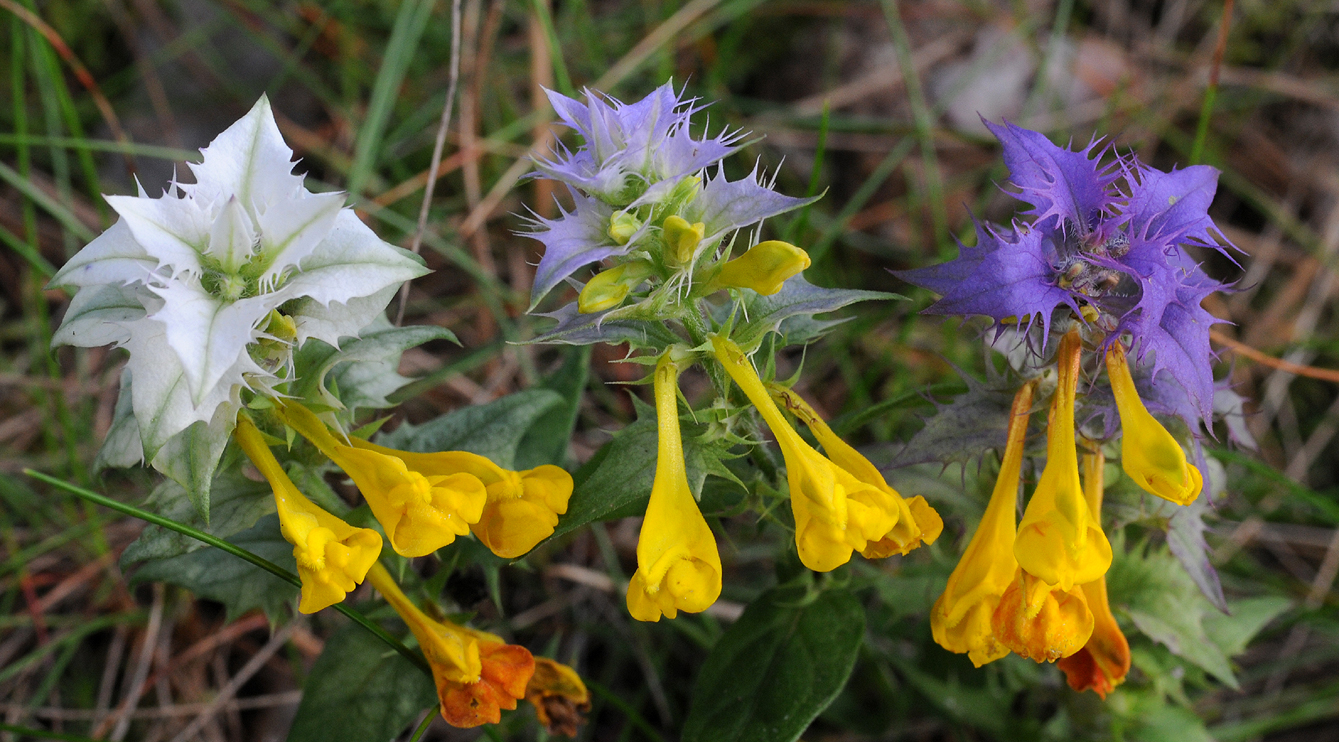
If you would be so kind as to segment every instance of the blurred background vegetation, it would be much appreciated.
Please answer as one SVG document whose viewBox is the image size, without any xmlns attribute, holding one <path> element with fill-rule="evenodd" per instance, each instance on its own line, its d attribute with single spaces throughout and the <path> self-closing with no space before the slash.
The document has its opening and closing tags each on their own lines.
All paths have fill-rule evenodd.
<svg viewBox="0 0 1339 742">
<path fill-rule="evenodd" d="M 709 124 L 754 132 L 731 176 L 756 165 L 776 174 L 779 191 L 827 193 L 812 211 L 772 221 L 768 230 L 811 251 L 813 284 L 900 291 L 911 300 L 864 305 L 819 346 L 785 356 L 781 377 L 804 363 L 803 393 L 871 452 L 887 460 L 941 402 L 987 371 L 978 324 L 917 316 L 932 299 L 886 273 L 953 257 L 955 235 L 971 242 L 971 216 L 1007 222 L 1017 204 L 997 188 L 1007 173 L 978 116 L 1009 120 L 1082 144 L 1096 135 L 1162 169 L 1199 159 L 1224 171 L 1212 215 L 1240 251 L 1233 260 L 1204 254 L 1210 274 L 1237 281 L 1235 292 L 1211 298 L 1225 373 L 1249 400 L 1245 422 L 1260 444 L 1258 452 L 1229 449 L 1224 429 L 1208 445 L 1228 484 L 1207 537 L 1229 598 L 1246 607 L 1232 619 L 1204 614 L 1203 629 L 1229 654 L 1263 630 L 1234 664 L 1236 688 L 1186 660 L 1188 649 L 1137 635 L 1132 680 L 1106 703 L 1068 691 L 1058 670 L 1010 657 L 979 672 L 932 644 L 926 614 L 983 506 L 992 464 L 894 473 L 904 495 L 923 494 L 946 515 L 946 534 L 933 548 L 837 574 L 867 589 L 867 639 L 848 687 L 804 737 L 809 740 L 1130 739 L 1339 740 L 1339 619 L 1333 587 L 1339 567 L 1339 374 L 1295 368 L 1339 366 L 1339 10 L 1310 0 L 1238 0 L 1232 12 L 1210 116 L 1202 117 L 1225 9 L 1218 0 L 769 0 L 463 0 L 460 94 L 422 249 L 434 272 L 409 291 L 406 322 L 450 327 L 464 345 L 433 344 L 406 353 L 401 372 L 418 377 L 395 420 L 420 421 L 534 385 L 565 361 L 564 351 L 508 344 L 534 335 L 549 321 L 524 314 L 538 243 L 516 234 L 527 210 L 557 214 L 553 183 L 522 177 L 559 136 L 540 86 L 574 95 L 587 86 L 633 101 L 669 78 L 709 102 Z M 114 218 L 98 194 L 134 192 L 136 176 L 153 195 L 210 139 L 266 92 L 314 190 L 341 189 L 384 240 L 410 245 L 450 76 L 451 1 L 310 2 L 242 0 L 0 0 L 0 100 L 0 605 L 0 721 L 77 737 L 168 740 L 195 721 L 201 740 L 283 739 L 313 660 L 343 619 L 322 615 L 302 620 L 274 647 L 258 612 L 225 625 L 223 609 L 177 588 L 129 583 L 116 558 L 144 524 L 82 505 L 21 475 L 29 466 L 138 504 L 153 486 L 145 472 L 95 474 L 92 460 L 111 420 L 123 353 L 47 348 L 68 296 L 43 288 L 52 271 Z M 583 740 L 676 740 L 701 659 L 743 605 L 791 569 L 757 523 L 720 502 L 715 513 L 727 570 L 725 600 L 711 613 L 648 626 L 629 620 L 618 585 L 635 567 L 636 520 L 603 523 L 544 545 L 521 569 L 491 570 L 457 559 L 443 595 L 462 609 L 501 621 L 524 644 L 578 666 L 596 694 Z M 622 348 L 596 347 L 571 455 L 579 464 L 633 418 L 639 367 L 620 363 Z M 1125 544 L 1137 557 L 1113 580 L 1112 599 L 1126 629 L 1154 582 L 1200 625 L 1192 588 L 1161 556 L 1157 529 L 1131 529 Z M 516 712 L 495 729 L 464 732 L 434 724 L 426 739 L 534 739 L 532 712 Z"/>
</svg>

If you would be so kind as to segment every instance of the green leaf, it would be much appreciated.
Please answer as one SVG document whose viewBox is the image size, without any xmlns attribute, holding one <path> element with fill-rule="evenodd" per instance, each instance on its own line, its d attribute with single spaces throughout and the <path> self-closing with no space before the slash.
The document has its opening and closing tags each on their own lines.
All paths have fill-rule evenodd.
<svg viewBox="0 0 1339 742">
<path fill-rule="evenodd" d="M 215 548 L 204 548 L 183 555 L 147 562 L 134 575 L 133 582 L 162 581 L 186 588 L 200 597 L 217 601 L 224 604 L 228 621 L 258 607 L 274 622 L 290 616 L 299 592 L 297 587 L 260 568 Z M 254 526 L 227 539 L 231 543 L 291 571 L 297 571 L 292 546 L 282 538 L 276 514 L 264 517 Z"/>
<path fill-rule="evenodd" d="M 864 633 L 865 615 L 860 603 L 848 591 L 835 589 L 813 594 L 808 586 L 785 586 L 769 591 L 750 604 L 738 621 L 725 632 L 705 661 L 696 682 L 682 737 L 682 742 L 788 742 L 795 741 L 840 692 L 852 671 Z"/>
<path fill-rule="evenodd" d="M 1205 614 L 1214 610 L 1173 556 L 1168 551 L 1144 547 L 1125 554 L 1121 538 L 1113 541 L 1113 563 L 1106 577 L 1111 603 L 1125 613 L 1140 631 L 1178 656 L 1198 666 L 1233 688 L 1238 687 L 1224 651 L 1208 637 L 1204 624 Z"/>
<path fill-rule="evenodd" d="M 949 404 L 937 405 L 937 411 L 926 420 L 923 428 L 914 435 L 889 463 L 892 468 L 932 462 L 942 465 L 952 462 L 965 463 L 975 460 L 990 449 L 1002 450 L 1007 440 L 1007 430 L 1014 392 L 991 389 L 988 385 L 969 376 L 963 375 L 969 391 L 956 397 Z"/>
<path fill-rule="evenodd" d="M 1189 505 L 1179 508 L 1168 521 L 1167 542 L 1169 549 L 1206 598 L 1221 611 L 1227 612 L 1228 608 L 1217 572 L 1209 559 L 1209 548 L 1203 534 L 1207 528 L 1204 518 L 1214 511 L 1206 492 Z"/>
<path fill-rule="evenodd" d="M 564 399 L 558 393 L 547 389 L 531 389 L 512 394 L 489 403 L 460 409 L 418 426 L 406 424 L 377 440 L 382 445 L 414 452 L 466 451 L 485 456 L 503 468 L 514 468 L 518 447 L 526 433 L 547 413 L 561 404 Z"/>
<path fill-rule="evenodd" d="M 522 470 L 545 464 L 564 465 L 568 458 L 568 447 L 577 419 L 589 375 L 590 351 L 589 347 L 571 347 L 566 350 L 566 360 L 558 370 L 544 381 L 542 388 L 549 389 L 561 395 L 563 402 L 535 420 L 518 445 L 515 467 Z"/>
<path fill-rule="evenodd" d="M 739 321 L 729 336 L 746 352 L 751 352 L 757 348 L 768 332 L 780 332 L 787 334 L 783 323 L 793 319 L 831 312 L 860 301 L 899 299 L 899 295 L 885 292 L 821 288 L 808 283 L 801 274 L 786 281 L 779 293 L 766 297 L 749 291 L 738 316 Z M 808 336 L 825 328 L 821 326 L 805 325 L 797 320 L 791 323 L 791 334 Z"/>
<path fill-rule="evenodd" d="M 404 658 L 358 626 L 349 623 L 327 640 L 307 679 L 300 704 L 288 735 L 289 742 L 324 742 L 335 738 L 347 742 L 382 742 L 396 738 L 423 710 L 437 703 L 433 682 Z"/>
<path fill-rule="evenodd" d="M 276 511 L 271 489 L 267 483 L 252 481 L 243 475 L 239 466 L 225 468 L 213 482 L 211 502 L 211 517 L 207 523 L 200 516 L 187 492 L 176 482 L 169 480 L 162 482 L 150 495 L 145 504 L 162 516 L 224 539 L 251 527 L 262 517 Z M 122 554 L 121 562 L 123 566 L 139 561 L 170 558 L 204 548 L 204 544 L 192 537 L 150 523 Z"/>
<path fill-rule="evenodd" d="M 600 343 L 615 345 L 626 343 L 634 350 L 648 348 L 658 351 L 684 340 L 672 332 L 659 320 L 631 319 L 605 319 L 608 314 L 627 310 L 628 307 L 601 312 L 586 314 L 579 313 L 575 300 L 553 312 L 536 314 L 558 321 L 557 326 L 530 340 L 525 344 L 551 344 L 590 345 Z"/>
<path fill-rule="evenodd" d="M 295 356 L 295 375 L 298 380 L 291 393 L 316 404 L 336 409 L 383 408 L 392 406 L 386 397 L 411 381 L 397 373 L 401 356 L 405 350 L 439 338 L 456 342 L 454 334 L 442 328 L 428 326 L 394 327 L 383 316 L 362 331 L 359 338 L 347 341 L 338 349 L 318 340 L 308 340 Z M 337 395 L 331 392 L 328 385 L 340 390 Z"/>
<path fill-rule="evenodd" d="M 1266 596 L 1235 601 L 1230 606 L 1230 614 L 1211 613 L 1204 615 L 1204 626 L 1207 634 L 1218 647 L 1229 657 L 1243 653 L 1250 641 L 1272 620 L 1292 607 L 1292 601 L 1279 596 Z"/>
</svg>

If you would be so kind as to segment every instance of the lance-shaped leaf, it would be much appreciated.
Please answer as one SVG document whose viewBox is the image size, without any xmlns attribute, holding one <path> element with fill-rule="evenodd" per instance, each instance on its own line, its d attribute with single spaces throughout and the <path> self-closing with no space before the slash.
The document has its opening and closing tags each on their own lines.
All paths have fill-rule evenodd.
<svg viewBox="0 0 1339 742">
<path fill-rule="evenodd" d="M 1007 430 L 1014 395 L 1012 391 L 997 390 L 967 374 L 961 374 L 969 390 L 946 404 L 935 403 L 938 410 L 925 421 L 925 426 L 915 434 L 888 464 L 888 468 L 897 468 L 926 463 L 966 463 L 979 457 L 989 450 L 1003 450 L 1007 439 Z"/>
<path fill-rule="evenodd" d="M 780 291 L 769 297 L 746 291 L 745 305 L 737 316 L 735 329 L 731 333 L 731 339 L 748 353 L 756 349 L 767 333 L 779 331 L 783 322 L 793 317 L 809 317 L 834 311 L 859 301 L 898 299 L 899 295 L 885 292 L 823 288 L 812 285 L 800 274 L 787 280 Z"/>
<path fill-rule="evenodd" d="M 535 344 L 548 343 L 559 343 L 573 345 L 588 345 L 603 343 L 615 345 L 628 343 L 631 349 L 641 349 L 646 348 L 659 350 L 682 341 L 661 322 L 630 319 L 605 319 L 622 309 L 585 314 L 580 313 L 576 302 L 572 302 L 551 313 L 540 313 L 538 315 L 558 320 L 557 326 L 526 342 Z"/>
<path fill-rule="evenodd" d="M 141 285 L 122 285 L 113 283 L 93 286 L 80 290 L 71 301 L 60 326 L 53 336 L 52 345 L 69 345 L 79 347 L 99 347 L 110 344 L 122 345 L 131 337 L 127 325 L 145 317 L 146 298 L 153 304 L 152 295 Z"/>
<path fill-rule="evenodd" d="M 119 220 L 68 260 L 49 282 L 49 287 L 88 287 L 106 284 L 125 284 L 146 281 L 159 267 L 158 258 L 151 256 L 135 239 L 125 220 Z"/>
<path fill-rule="evenodd" d="M 454 334 L 443 328 L 428 326 L 394 327 L 383 316 L 362 331 L 357 339 L 346 342 L 339 350 L 324 342 L 307 343 L 295 356 L 295 383 L 290 391 L 294 396 L 334 409 L 383 408 L 391 406 L 386 397 L 410 381 L 398 373 L 399 361 L 404 351 L 430 341 L 441 339 L 456 341 Z M 329 379 L 334 379 L 338 394 L 333 393 L 328 387 Z"/>
<path fill-rule="evenodd" d="M 735 181 L 728 181 L 722 168 L 718 168 L 715 174 L 707 179 L 699 193 L 686 208 L 683 216 L 689 223 L 702 222 L 705 226 L 704 242 L 711 242 L 733 231 L 814 202 L 819 197 L 795 198 L 778 193 L 762 182 L 763 174 L 756 166 L 750 175 Z"/>
</svg>

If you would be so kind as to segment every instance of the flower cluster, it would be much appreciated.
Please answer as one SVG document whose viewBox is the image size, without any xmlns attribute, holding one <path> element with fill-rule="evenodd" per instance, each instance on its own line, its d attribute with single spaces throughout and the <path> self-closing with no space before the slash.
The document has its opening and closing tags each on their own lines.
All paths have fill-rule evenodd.
<svg viewBox="0 0 1339 742">
<path fill-rule="evenodd" d="M 129 350 L 130 411 L 121 418 L 136 429 L 137 456 L 117 458 L 133 464 L 145 458 L 170 476 L 189 475 L 181 484 L 208 523 L 208 489 L 225 446 L 232 440 L 271 487 L 280 534 L 290 543 L 301 586 L 298 611 L 311 614 L 341 602 L 367 578 L 407 622 L 431 666 L 447 722 L 463 728 L 494 722 L 523 697 L 535 703 L 546 726 L 572 733 L 589 701 L 585 686 L 571 669 L 544 659 L 539 679 L 531 652 L 487 633 L 432 618 L 407 599 L 380 561 L 384 539 L 402 557 L 426 556 L 471 533 L 498 557 L 520 558 L 552 533 L 574 490 L 571 475 L 554 465 L 513 472 L 480 455 L 461 451 L 413 452 L 385 448 L 345 432 L 356 408 L 386 406 L 385 396 L 405 380 L 393 371 L 403 348 L 450 334 L 435 328 L 389 328 L 381 314 L 400 284 L 426 272 L 420 259 L 377 238 L 344 204 L 344 194 L 311 194 L 293 173 L 292 152 L 285 145 L 264 97 L 250 113 L 216 138 L 193 169 L 196 184 L 174 184 L 161 198 L 108 196 L 122 219 L 72 259 L 51 283 L 77 290 L 55 342 L 86 346 L 114 343 Z M 343 470 L 360 490 L 380 528 L 355 526 L 306 497 L 271 448 L 293 443 L 299 435 L 329 460 L 315 465 L 317 475 L 331 464 Z M 332 392 L 335 366 L 357 369 Z"/>
<path fill-rule="evenodd" d="M 701 458 L 736 446 L 760 446 L 763 422 L 781 446 L 799 557 L 811 570 L 830 571 L 849 561 L 854 552 L 880 559 L 934 541 L 943 524 L 922 497 L 905 499 L 888 485 L 874 465 L 835 435 L 817 414 L 787 386 L 761 379 L 751 359 L 771 332 L 782 336 L 767 348 L 814 339 L 825 325 L 810 317 L 883 294 L 814 288 L 799 275 L 811 264 L 806 251 L 782 240 L 761 240 L 761 221 L 812 202 L 777 194 L 756 169 L 744 179 L 728 181 L 719 162 L 738 148 L 739 132 L 694 138 L 690 118 L 701 108 L 666 84 L 641 101 L 629 105 L 588 92 L 585 104 L 550 92 L 557 116 L 585 140 L 576 151 L 563 150 L 551 161 L 537 162 L 538 174 L 566 184 L 574 207 L 554 220 L 536 217 L 532 236 L 545 244 L 532 296 L 534 303 L 585 266 L 603 262 L 572 303 L 551 314 L 560 324 L 538 341 L 577 343 L 624 342 L 656 352 L 653 381 L 658 442 L 657 460 L 637 549 L 638 566 L 627 591 L 630 615 L 645 622 L 706 609 L 718 599 L 722 585 L 722 563 L 711 528 L 700 511 L 688 473 L 684 446 L 690 439 Z M 709 413 L 717 423 L 688 439 L 680 420 L 678 375 L 698 363 L 705 367 L 718 398 Z M 786 419 L 783 408 L 811 429 L 827 455 L 807 444 Z M 787 334 L 790 319 L 818 332 Z M 747 401 L 736 400 L 731 381 Z"/>
<path fill-rule="evenodd" d="M 173 183 L 161 197 L 107 196 L 120 220 L 71 259 L 50 283 L 77 290 L 53 343 L 92 347 L 114 343 L 131 351 L 128 367 L 142 457 L 172 477 L 181 450 L 168 444 L 193 425 L 208 426 L 206 454 L 216 463 L 246 392 L 268 393 L 291 378 L 294 350 L 311 338 L 336 346 L 378 318 L 401 283 L 427 273 L 418 257 L 382 241 L 344 205 L 344 193 L 310 193 L 293 171 L 293 154 L 281 137 L 268 100 L 262 97 L 247 115 L 224 131 L 203 151 L 203 162 L 189 165 L 196 183 Z"/>
<path fill-rule="evenodd" d="M 1092 145 L 1078 152 L 1054 146 L 1043 135 L 1014 126 L 987 124 L 1001 141 L 1017 197 L 1031 205 L 1031 221 L 1000 228 L 977 224 L 978 244 L 948 263 L 899 274 L 908 281 L 942 294 L 929 313 L 983 315 L 996 320 L 998 333 L 1015 324 L 1030 339 L 1019 346 L 1036 357 L 1013 399 L 997 482 L 981 521 L 930 617 L 935 641 L 951 651 L 967 654 L 977 667 L 1013 652 L 1040 662 L 1058 662 L 1074 688 L 1105 695 L 1124 680 L 1130 664 L 1129 649 L 1108 604 L 1104 577 L 1113 555 L 1100 521 L 1103 492 L 1104 443 L 1118 432 L 1088 425 L 1076 432 L 1076 400 L 1087 396 L 1090 414 L 1114 400 L 1123 470 L 1142 490 L 1182 506 L 1195 502 L 1205 484 L 1199 468 L 1189 462 L 1181 443 L 1149 411 L 1138 392 L 1130 360 L 1141 366 L 1145 396 L 1185 400 L 1172 406 L 1194 432 L 1212 415 L 1214 387 L 1208 332 L 1215 319 L 1200 306 L 1200 300 L 1223 286 L 1207 277 L 1184 249 L 1188 244 L 1222 250 L 1212 239 L 1217 230 L 1206 212 L 1215 190 L 1217 171 L 1203 165 L 1165 173 L 1141 164 L 1132 157 L 1101 165 Z M 1028 424 L 1036 394 L 1054 382 L 1046 425 L 1045 463 L 1020 522 L 1015 522 Z M 1045 355 L 1052 328 L 1060 333 L 1051 377 Z M 1085 356 L 1097 359 L 1090 383 L 1081 383 Z M 1098 388 L 1100 361 L 1105 364 L 1109 398 Z M 1040 336 L 1026 329 L 1040 317 Z"/>
</svg>

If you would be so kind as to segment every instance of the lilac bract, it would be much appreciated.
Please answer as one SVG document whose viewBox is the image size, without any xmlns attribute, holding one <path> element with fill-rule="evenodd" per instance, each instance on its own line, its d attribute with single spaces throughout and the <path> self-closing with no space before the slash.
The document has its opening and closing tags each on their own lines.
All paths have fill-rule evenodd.
<svg viewBox="0 0 1339 742">
<path fill-rule="evenodd" d="M 1165 371 L 1185 392 L 1202 419 L 1211 416 L 1214 390 L 1208 330 L 1219 321 L 1200 306 L 1202 299 L 1225 286 L 1207 276 L 1183 249 L 1189 244 L 1224 251 L 1214 237 L 1223 238 L 1206 212 L 1216 191 L 1218 170 L 1204 165 L 1164 172 L 1145 166 L 1131 155 L 1103 165 L 1095 142 L 1078 151 L 1054 145 L 1040 133 L 1005 124 L 985 123 L 1001 142 L 1015 196 L 1032 207 L 1023 213 L 1032 219 L 1006 228 L 977 224 L 977 247 L 960 246 L 960 255 L 948 263 L 897 273 L 905 280 L 937 292 L 943 297 L 926 311 L 935 314 L 971 314 L 989 316 L 1001 325 L 1010 322 L 1029 323 L 1039 318 L 1048 331 L 1054 310 L 1063 305 L 1076 313 L 1085 305 L 1097 310 L 1097 324 L 1108 333 L 1108 343 L 1129 332 L 1138 361 L 1151 363 L 1154 375 Z"/>
</svg>

